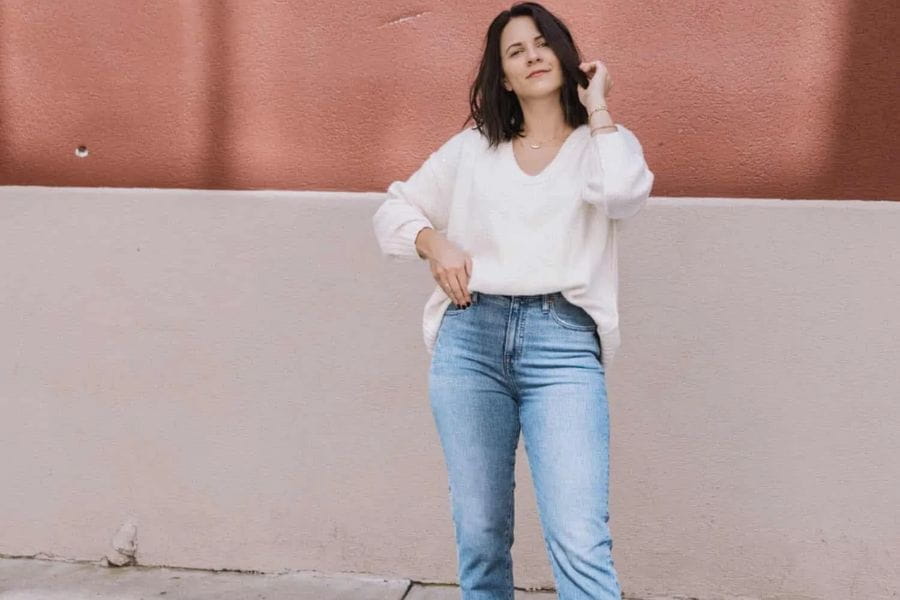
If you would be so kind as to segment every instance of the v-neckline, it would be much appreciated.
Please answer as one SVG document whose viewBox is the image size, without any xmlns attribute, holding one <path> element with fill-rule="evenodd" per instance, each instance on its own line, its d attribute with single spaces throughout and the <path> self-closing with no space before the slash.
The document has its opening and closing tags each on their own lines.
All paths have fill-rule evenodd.
<svg viewBox="0 0 900 600">
<path fill-rule="evenodd" d="M 521 167 L 516 158 L 513 146 L 514 140 L 512 139 L 506 142 L 506 151 L 507 157 L 519 178 L 526 182 L 533 183 L 537 183 L 543 181 L 551 172 L 569 146 L 573 143 L 573 140 L 582 128 L 586 127 L 586 125 L 580 125 L 571 131 L 561 145 L 554 156 L 541 171 L 533 175 L 526 173 Z"/>
</svg>

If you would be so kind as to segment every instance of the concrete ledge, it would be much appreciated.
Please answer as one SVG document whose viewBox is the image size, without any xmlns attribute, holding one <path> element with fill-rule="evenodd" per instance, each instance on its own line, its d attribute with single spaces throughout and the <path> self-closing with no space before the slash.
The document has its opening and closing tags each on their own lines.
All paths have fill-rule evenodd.
<svg viewBox="0 0 900 600">
<path fill-rule="evenodd" d="M 252 572 L 382 573 L 416 582 L 454 583 L 457 569 L 445 463 L 427 399 L 428 360 L 421 336 L 422 307 L 435 285 L 426 263 L 392 264 L 379 254 L 370 221 L 384 193 L 22 187 L 0 187 L 0 415 L 0 448 L 12 459 L 0 462 L 1 556 L 95 560 L 109 553 L 116 533 L 134 524 L 138 564 Z M 619 243 L 621 349 L 608 375 L 610 410 L 610 510 L 615 562 L 626 597 L 793 598 L 888 600 L 900 586 L 895 506 L 900 505 L 899 451 L 900 325 L 895 308 L 900 292 L 900 201 L 652 198 L 645 210 L 622 230 Z M 524 589 L 549 589 L 554 583 L 540 526 L 527 457 L 520 442 L 516 457 L 514 579 Z"/>
</svg>

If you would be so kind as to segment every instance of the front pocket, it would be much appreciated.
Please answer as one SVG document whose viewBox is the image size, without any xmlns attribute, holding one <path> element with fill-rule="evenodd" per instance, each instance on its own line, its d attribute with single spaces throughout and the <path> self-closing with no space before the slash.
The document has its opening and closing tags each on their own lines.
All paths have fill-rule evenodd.
<svg viewBox="0 0 900 600">
<path fill-rule="evenodd" d="M 582 308 L 564 299 L 553 299 L 550 305 L 549 310 L 551 317 L 561 326 L 568 329 L 580 331 L 592 331 L 596 329 L 596 324 L 589 314 Z"/>
<path fill-rule="evenodd" d="M 444 315 L 447 316 L 453 316 L 464 312 L 469 309 L 463 308 L 457 308 L 452 301 L 445 310 Z"/>
</svg>

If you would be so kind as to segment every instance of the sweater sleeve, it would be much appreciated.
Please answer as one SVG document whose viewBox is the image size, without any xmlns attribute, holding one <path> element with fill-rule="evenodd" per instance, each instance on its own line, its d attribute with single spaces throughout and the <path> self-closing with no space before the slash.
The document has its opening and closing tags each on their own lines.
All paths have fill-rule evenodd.
<svg viewBox="0 0 900 600">
<path fill-rule="evenodd" d="M 407 179 L 392 182 L 387 189 L 387 197 L 373 216 L 373 226 L 381 252 L 393 261 L 407 261 L 417 258 L 424 259 L 415 248 L 416 235 L 425 227 L 430 227 L 438 231 L 446 231 L 453 183 L 460 157 L 464 131 L 456 134 L 430 155 L 424 163 Z"/>
<path fill-rule="evenodd" d="M 636 215 L 646 203 L 651 191 L 655 176 L 645 162 L 641 145 L 635 135 L 621 124 L 617 124 L 618 132 L 592 135 L 590 142 L 588 176 L 582 192 L 582 200 L 597 206 L 611 219 L 624 219 Z"/>
</svg>

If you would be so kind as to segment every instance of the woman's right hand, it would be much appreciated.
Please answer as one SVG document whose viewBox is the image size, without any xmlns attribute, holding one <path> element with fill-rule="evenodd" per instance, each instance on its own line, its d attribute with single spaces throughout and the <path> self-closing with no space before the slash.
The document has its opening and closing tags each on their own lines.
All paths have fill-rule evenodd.
<svg viewBox="0 0 900 600">
<path fill-rule="evenodd" d="M 425 254 L 429 261 L 432 274 L 435 280 L 456 305 L 460 306 L 471 304 L 471 299 L 468 289 L 468 283 L 472 270 L 472 258 L 456 244 L 432 229 L 427 243 L 428 252 Z"/>
</svg>

